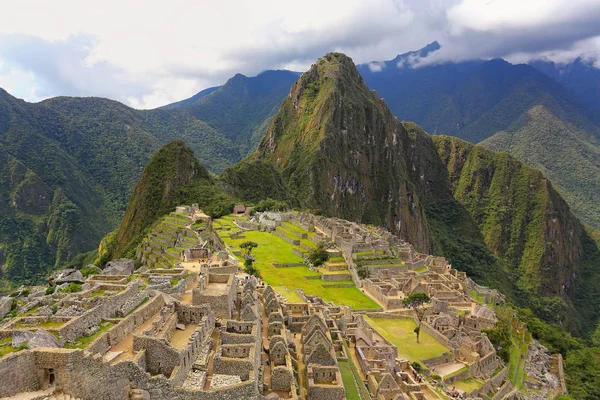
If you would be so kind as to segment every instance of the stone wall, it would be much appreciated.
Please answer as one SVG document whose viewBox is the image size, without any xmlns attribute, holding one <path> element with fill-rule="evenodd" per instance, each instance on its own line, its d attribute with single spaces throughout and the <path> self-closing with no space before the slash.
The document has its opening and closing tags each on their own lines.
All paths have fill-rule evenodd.
<svg viewBox="0 0 600 400">
<path fill-rule="evenodd" d="M 169 378 L 175 367 L 179 365 L 179 354 L 176 350 L 163 340 L 148 336 L 140 336 L 134 335 L 133 340 L 133 350 L 137 352 L 138 351 L 145 350 L 146 356 L 146 370 L 153 375 L 159 375 L 161 374 Z"/>
<path fill-rule="evenodd" d="M 102 303 L 86 312 L 80 316 L 66 323 L 58 329 L 58 333 L 61 339 L 68 342 L 73 342 L 79 337 L 87 334 L 89 328 L 96 326 L 103 320 L 115 317 L 118 311 L 133 298 L 137 296 L 139 291 L 136 284 L 130 284 L 127 289 L 122 292 L 106 298 Z M 144 299 L 138 297 L 140 302 Z"/>
<path fill-rule="evenodd" d="M 14 383 L 19 382 L 18 385 L 0 385 L 0 396 L 9 396 L 22 391 L 40 390 L 45 373 L 52 367 L 55 371 L 57 387 L 61 387 L 65 393 L 78 398 L 100 400 L 129 400 L 132 389 L 145 394 L 153 400 L 232 400 L 243 399 L 260 400 L 256 379 L 227 387 L 206 391 L 200 389 L 196 390 L 176 389 L 174 384 L 162 375 L 152 376 L 140 369 L 138 365 L 145 363 L 143 352 L 133 361 L 127 361 L 114 364 L 102 363 L 100 359 L 80 350 L 56 349 L 52 351 L 45 349 L 36 349 L 31 351 L 24 351 L 3 357 L 0 361 L 0 371 Z"/>
<path fill-rule="evenodd" d="M 321 274 L 321 279 L 326 282 L 335 282 L 351 280 L 351 275 L 349 274 L 323 274 L 322 276 Z"/>
<path fill-rule="evenodd" d="M 192 304 L 197 305 L 201 305 L 208 304 L 215 314 L 217 318 L 231 319 L 232 305 L 237 293 L 237 279 L 234 275 L 216 274 L 209 274 L 207 278 L 205 276 L 204 279 L 208 279 L 206 286 L 212 282 L 217 283 L 227 283 L 228 285 L 225 290 L 225 293 L 218 295 L 208 295 L 204 294 L 205 285 L 200 285 L 192 291 Z"/>
<path fill-rule="evenodd" d="M 148 302 L 118 323 L 118 324 L 102 335 L 89 345 L 86 351 L 94 354 L 98 353 L 103 354 L 113 346 L 121 342 L 128 335 L 152 316 L 158 312 L 165 303 L 162 295 L 152 297 Z"/>
<path fill-rule="evenodd" d="M 38 390 L 42 387 L 35 364 L 35 358 L 34 353 L 27 351 L 20 351 L 22 352 L 9 354 L 0 359 L 0 375 L 5 384 L 0 385 L 0 397 L 6 397 L 14 395 L 21 392 L 26 392 Z"/>
</svg>

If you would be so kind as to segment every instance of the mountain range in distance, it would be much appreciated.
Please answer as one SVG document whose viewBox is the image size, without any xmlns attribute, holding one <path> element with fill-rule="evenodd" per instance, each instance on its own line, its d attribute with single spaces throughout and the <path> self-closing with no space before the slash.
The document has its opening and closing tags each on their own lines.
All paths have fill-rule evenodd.
<svg viewBox="0 0 600 400">
<path fill-rule="evenodd" d="M 58 97 L 32 105 L 0 91 L 0 260 L 3 281 L 33 283 L 43 278 L 48 270 L 66 264 L 76 255 L 96 248 L 99 241 L 118 226 L 134 188 L 153 153 L 169 142 L 181 138 L 212 173 L 225 172 L 216 180 L 199 167 L 196 187 L 224 186 L 228 193 L 212 192 L 217 200 L 242 199 L 252 203 L 271 196 L 328 214 L 380 224 L 408 238 L 417 248 L 449 255 L 453 263 L 486 282 L 515 282 L 505 289 L 524 301 L 538 301 L 532 307 L 549 318 L 570 324 L 574 330 L 592 328 L 579 326 L 586 318 L 594 322 L 593 311 L 581 306 L 595 291 L 595 276 L 591 268 L 596 252 L 593 237 L 570 213 L 569 206 L 582 221 L 597 227 L 596 187 L 599 177 L 598 129 L 590 100 L 583 101 L 574 84 L 569 88 L 534 67 L 495 60 L 412 67 L 408 60 L 426 57 L 440 47 L 435 42 L 421 50 L 401 55 L 394 60 L 357 66 L 343 57 L 344 79 L 310 79 L 312 68 L 296 86 L 298 104 L 304 104 L 302 119 L 294 115 L 290 89 L 300 74 L 289 71 L 268 71 L 251 78 L 238 74 L 223 86 L 207 89 L 190 98 L 155 110 L 137 110 L 107 99 Z M 543 172 L 543 176 L 508 158 L 447 136 L 430 139 L 424 132 L 454 135 L 497 151 L 505 151 Z M 362 129 L 347 117 L 359 114 L 373 135 L 363 138 L 347 133 Z M 529 182 L 542 196 L 525 201 L 524 182 Z M 333 122 L 350 140 L 332 144 Z M 344 102 L 346 115 L 331 114 L 331 102 Z M 142 231 L 129 232 L 121 226 L 114 234 L 132 240 Z M 390 141 L 403 144 L 401 156 L 390 154 Z M 377 122 L 398 130 L 395 136 L 383 135 Z M 320 146 L 327 146 L 334 164 L 323 158 Z M 384 98 L 387 111 L 380 115 L 381 101 L 365 85 Z M 424 168 L 424 178 L 415 175 L 411 168 Z M 422 125 L 394 122 L 394 116 Z M 509 213 L 514 206 L 524 212 L 516 216 Z M 575 82 L 578 69 L 573 69 L 569 82 Z M 564 288 L 590 285 L 585 291 Z M 572 319 L 564 314 L 570 310 L 578 310 Z M 572 275 L 587 276 L 586 280 L 572 280 Z M 336 83 L 353 93 L 339 92 Z M 331 59 L 323 68 L 334 68 Z M 325 174 L 320 180 L 311 171 Z M 414 145 L 420 152 L 408 151 Z"/>
</svg>

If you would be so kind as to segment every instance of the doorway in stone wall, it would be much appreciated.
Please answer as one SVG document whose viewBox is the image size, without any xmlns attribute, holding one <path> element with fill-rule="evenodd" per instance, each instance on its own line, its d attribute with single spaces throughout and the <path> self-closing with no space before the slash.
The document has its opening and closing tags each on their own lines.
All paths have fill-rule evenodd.
<svg viewBox="0 0 600 400">
<path fill-rule="evenodd" d="M 49 368 L 46 374 L 47 378 L 46 382 L 48 387 L 54 387 L 56 383 L 56 376 L 55 369 L 51 368 Z"/>
</svg>

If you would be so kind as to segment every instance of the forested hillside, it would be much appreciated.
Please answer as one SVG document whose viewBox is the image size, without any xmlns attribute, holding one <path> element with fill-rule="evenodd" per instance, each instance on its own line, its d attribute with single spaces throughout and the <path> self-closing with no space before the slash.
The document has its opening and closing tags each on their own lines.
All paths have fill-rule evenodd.
<svg viewBox="0 0 600 400">
<path fill-rule="evenodd" d="M 209 89 L 186 101 L 155 110 L 136 110 L 115 101 L 98 98 L 57 97 L 34 104 L 17 99 L 0 89 L 0 209 L 5 211 L 0 216 L 0 281 L 4 284 L 32 283 L 43 279 L 49 269 L 62 265 L 79 253 L 94 249 L 102 238 L 116 227 L 123 214 L 132 190 L 153 153 L 163 145 L 177 139 L 183 139 L 199 159 L 210 171 L 217 173 L 241 159 L 245 155 L 252 143 L 258 141 L 266 128 L 267 121 L 287 94 L 297 74 L 290 72 L 270 71 L 253 78 L 238 75 L 219 88 Z"/>
<path fill-rule="evenodd" d="M 384 98 L 392 111 L 398 118 L 416 122 L 430 133 L 456 136 L 474 143 L 480 143 L 496 151 L 505 151 L 531 166 L 539 169 L 554 183 L 556 188 L 565 198 L 578 217 L 595 228 L 600 228 L 600 212 L 597 205 L 600 201 L 600 192 L 597 185 L 600 180 L 600 113 L 591 108 L 600 96 L 582 83 L 587 79 L 591 88 L 599 82 L 597 69 L 577 63 L 570 68 L 560 70 L 552 64 L 537 63 L 535 68 L 525 64 L 514 65 L 500 59 L 424 65 L 411 65 L 439 49 L 436 42 L 419 51 L 400 55 L 393 60 L 361 65 L 357 66 L 368 86 Z"/>
</svg>

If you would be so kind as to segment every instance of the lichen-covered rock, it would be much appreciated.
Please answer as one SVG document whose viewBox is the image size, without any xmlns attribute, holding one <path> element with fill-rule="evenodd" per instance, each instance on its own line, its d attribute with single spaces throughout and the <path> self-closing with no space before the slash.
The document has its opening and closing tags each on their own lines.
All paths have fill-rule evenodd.
<svg viewBox="0 0 600 400">
<path fill-rule="evenodd" d="M 54 272 L 49 278 L 49 282 L 51 286 L 59 285 L 65 283 L 84 283 L 85 279 L 80 271 L 75 269 L 65 269 Z"/>
<path fill-rule="evenodd" d="M 0 298 L 0 318 L 4 318 L 9 311 L 10 313 L 10 311 L 12 307 L 13 299 L 10 297 L 6 296 Z"/>
<path fill-rule="evenodd" d="M 108 262 L 102 272 L 102 275 L 131 275 L 134 270 L 134 261 L 129 259 L 121 258 Z"/>
<path fill-rule="evenodd" d="M 22 330 L 15 330 L 13 333 L 12 342 L 12 346 L 16 348 L 20 347 L 21 345 L 26 343 L 28 349 L 39 348 L 61 348 L 62 346 L 59 340 L 55 336 L 41 329 L 36 331 Z"/>
</svg>

